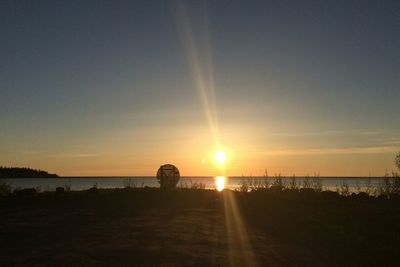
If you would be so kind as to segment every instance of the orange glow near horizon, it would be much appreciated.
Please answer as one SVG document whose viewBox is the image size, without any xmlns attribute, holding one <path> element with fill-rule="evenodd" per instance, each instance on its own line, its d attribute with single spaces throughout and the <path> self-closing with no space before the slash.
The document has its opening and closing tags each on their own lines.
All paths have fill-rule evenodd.
<svg viewBox="0 0 400 267">
<path fill-rule="evenodd" d="M 388 172 L 398 171 L 393 162 L 394 156 L 400 149 L 399 130 L 347 128 L 332 130 L 331 125 L 323 123 L 320 127 L 317 121 L 292 120 L 293 112 L 272 101 L 267 105 L 259 99 L 231 98 L 228 106 L 223 92 L 242 92 L 242 83 L 224 85 L 215 82 L 215 77 L 207 18 L 204 17 L 204 39 L 198 40 L 193 30 L 190 16 L 182 2 L 177 7 L 177 26 L 182 38 L 192 79 L 190 88 L 197 92 L 197 100 L 200 108 L 192 106 L 196 103 L 183 101 L 178 105 L 170 105 L 124 113 L 113 118 L 113 128 L 104 123 L 86 123 L 82 130 L 69 132 L 58 130 L 53 133 L 54 127 L 45 131 L 43 127 L 31 127 L 32 131 L 17 130 L 11 134 L 6 134 L 6 141 L 1 143 L 0 163 L 4 166 L 27 167 L 44 170 L 63 176 L 154 176 L 159 166 L 166 163 L 175 164 L 183 176 L 217 176 L 263 175 L 266 169 L 271 174 L 280 174 L 284 176 L 303 176 L 318 173 L 322 176 L 381 176 Z M 260 91 L 273 86 L 267 82 L 251 84 L 250 89 Z M 174 118 L 174 122 L 170 124 L 170 118 Z M 297 84 L 288 84 L 294 88 Z M 161 83 L 164 91 L 165 84 Z"/>
<path fill-rule="evenodd" d="M 71 51 L 69 43 L 55 47 L 68 53 L 57 53 L 62 57 L 71 56 L 71 62 L 85 62 L 69 69 L 69 59 L 52 61 L 54 51 L 46 52 L 46 47 L 52 47 L 53 38 L 37 38 L 30 31 L 43 28 L 21 27 L 22 34 L 39 42 L 38 49 L 43 49 L 43 60 L 38 60 L 39 70 L 35 75 L 29 72 L 22 54 L 6 53 L 6 59 L 16 65 L 10 69 L 10 79 L 0 79 L 0 87 L 4 96 L 0 98 L 0 166 L 40 169 L 63 176 L 154 176 L 160 165 L 170 163 L 176 165 L 182 176 L 263 176 L 266 169 L 270 175 L 295 176 L 313 175 L 343 177 L 355 176 L 376 177 L 399 171 L 393 161 L 400 148 L 400 127 L 396 105 L 399 94 L 397 77 L 393 78 L 393 71 L 379 71 L 393 68 L 394 61 L 385 44 L 393 40 L 392 30 L 397 30 L 397 24 L 387 24 L 388 30 L 381 36 L 381 27 L 365 27 L 371 33 L 364 36 L 367 41 L 372 36 L 383 37 L 378 48 L 373 41 L 373 50 L 382 49 L 385 57 L 361 57 L 349 62 L 342 52 L 335 55 L 346 64 L 346 79 L 336 73 L 338 64 L 329 64 L 334 57 L 323 54 L 314 55 L 313 51 L 341 51 L 341 47 L 317 38 L 309 45 L 286 44 L 286 35 L 294 40 L 308 34 L 308 29 L 293 28 L 282 33 L 279 27 L 273 27 L 260 37 L 259 30 L 280 23 L 279 16 L 261 16 L 251 31 L 234 30 L 247 17 L 236 17 L 242 5 L 229 5 L 229 10 L 214 1 L 179 1 L 168 1 L 168 12 L 164 14 L 165 8 L 136 7 L 150 14 L 161 12 L 157 18 L 165 23 L 159 29 L 151 16 L 129 16 L 131 34 L 118 34 L 121 20 L 113 20 L 105 27 L 99 23 L 93 25 L 108 45 L 104 47 L 102 42 L 89 43 L 95 48 L 87 54 L 88 42 L 84 37 Z M 10 41 L 25 51 L 30 51 L 32 41 L 21 42 L 10 37 L 16 34 L 16 30 L 8 30 Z M 360 56 L 359 43 L 348 41 L 348 51 L 355 51 L 354 58 Z M 50 21 L 41 26 L 52 31 L 54 16 L 43 16 Z M 313 53 L 315 64 L 302 64 L 309 53 Z M 140 26 L 148 19 L 152 29 L 151 39 L 147 38 L 149 29 Z M 105 52 L 107 57 L 104 65 L 85 57 L 102 58 Z M 380 73 L 378 78 L 374 75 L 359 75 L 366 73 Z M 85 34 L 85 30 L 77 29 L 76 34 Z M 328 20 L 323 25 L 329 28 L 332 23 Z M 29 24 L 29 19 L 21 19 L 21 23 Z M 27 95 L 26 101 L 21 101 L 20 95 Z M 365 42 L 366 52 L 372 43 Z M 20 26 L 11 22 L 10 29 Z M 32 88 L 41 88 L 37 94 Z M 255 9 L 259 5 L 248 5 Z"/>
</svg>

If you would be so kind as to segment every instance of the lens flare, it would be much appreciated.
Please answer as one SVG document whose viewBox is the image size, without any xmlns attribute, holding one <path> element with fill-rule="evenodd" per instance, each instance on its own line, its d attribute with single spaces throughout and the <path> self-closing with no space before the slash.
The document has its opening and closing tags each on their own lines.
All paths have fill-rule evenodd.
<svg viewBox="0 0 400 267">
<path fill-rule="evenodd" d="M 225 187 L 225 180 L 226 180 L 224 176 L 218 176 L 216 177 L 215 178 L 215 182 L 217 191 L 222 191 Z"/>
</svg>

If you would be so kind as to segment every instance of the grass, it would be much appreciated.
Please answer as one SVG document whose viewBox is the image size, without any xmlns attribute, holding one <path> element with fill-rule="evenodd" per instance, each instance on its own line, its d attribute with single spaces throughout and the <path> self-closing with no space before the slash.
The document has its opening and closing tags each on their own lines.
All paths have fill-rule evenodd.
<svg viewBox="0 0 400 267">
<path fill-rule="evenodd" d="M 343 182 L 339 185 L 340 186 L 336 185 L 336 192 L 343 196 L 349 196 L 351 193 L 348 185 L 345 181 L 341 181 Z"/>
<path fill-rule="evenodd" d="M 231 249 L 240 249 L 229 245 L 228 226 L 226 219 L 224 200 L 228 193 L 211 190 L 200 190 L 193 187 L 160 192 L 157 188 L 98 189 L 95 194 L 88 191 L 44 192 L 29 196 L 10 195 L 0 199 L 0 252 L 0 266 L 51 265 L 76 266 L 81 265 L 121 266 L 134 265 L 153 266 L 157 265 L 228 266 Z M 345 197 L 335 193 L 294 190 L 262 190 L 245 192 L 233 191 L 232 195 L 236 200 L 238 213 L 242 219 L 259 265 L 288 266 L 358 266 L 363 265 L 398 266 L 400 262 L 397 252 L 400 248 L 400 198 L 361 198 Z"/>
<path fill-rule="evenodd" d="M 297 191 L 302 190 L 312 190 L 316 192 L 330 191 L 323 187 L 321 178 L 318 173 L 313 176 L 306 176 L 298 179 L 295 175 L 288 177 L 283 176 L 279 173 L 270 178 L 267 173 L 262 180 L 254 178 L 250 176 L 242 176 L 242 180 L 237 191 L 244 192 L 248 192 L 264 190 L 276 190 L 280 191 L 287 190 L 293 190 Z M 398 173 L 393 172 L 390 176 L 387 172 L 381 179 L 377 186 L 372 185 L 371 179 L 368 179 L 362 186 L 358 181 L 354 187 L 350 187 L 348 183 L 344 180 L 339 184 L 336 185 L 335 191 L 342 196 L 349 196 L 352 194 L 364 193 L 368 195 L 377 197 L 381 196 L 389 198 L 393 195 L 397 195 L 400 194 L 400 177 Z"/>
<path fill-rule="evenodd" d="M 71 191 L 71 188 L 72 184 L 70 179 L 68 179 L 68 181 L 64 183 L 64 187 L 65 191 Z"/>
<path fill-rule="evenodd" d="M 298 180 L 294 174 L 291 178 L 285 177 L 278 173 L 272 177 L 264 176 L 263 180 L 243 176 L 242 181 L 238 190 L 242 192 L 247 192 L 261 190 L 267 190 L 269 189 L 282 191 L 288 189 L 293 190 L 308 189 L 312 189 L 317 192 L 322 192 L 323 190 L 322 183 L 320 178 L 317 174 L 313 177 L 307 176 L 298 181 Z"/>
</svg>

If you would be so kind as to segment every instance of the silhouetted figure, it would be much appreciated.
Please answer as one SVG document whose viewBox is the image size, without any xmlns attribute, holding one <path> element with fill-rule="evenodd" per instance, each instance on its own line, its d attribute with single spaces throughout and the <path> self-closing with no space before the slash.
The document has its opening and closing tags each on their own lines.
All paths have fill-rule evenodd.
<svg viewBox="0 0 400 267">
<path fill-rule="evenodd" d="M 159 182 L 162 189 L 166 189 L 175 188 L 178 183 L 180 178 L 180 174 L 178 168 L 171 164 L 166 164 L 161 166 L 160 167 L 157 172 L 157 178 Z"/>
</svg>

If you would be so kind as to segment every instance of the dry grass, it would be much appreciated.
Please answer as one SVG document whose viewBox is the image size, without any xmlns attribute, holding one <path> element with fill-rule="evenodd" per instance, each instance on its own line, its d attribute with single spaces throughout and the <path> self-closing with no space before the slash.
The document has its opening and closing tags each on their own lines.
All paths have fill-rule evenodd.
<svg viewBox="0 0 400 267">
<path fill-rule="evenodd" d="M 0 199 L 0 251 L 0 266 L 51 265 L 74 266 L 82 265 L 103 266 L 117 266 L 137 265 L 154 266 L 161 265 L 228 266 L 230 251 L 240 248 L 228 244 L 232 241 L 228 236 L 224 205 L 225 193 L 208 190 L 179 189 L 168 191 L 153 189 L 138 188 L 127 190 L 98 190 L 96 194 L 88 192 L 40 193 L 30 197 L 9 196 Z M 272 190 L 254 190 L 247 193 L 233 192 L 243 223 L 259 264 L 277 266 L 319 266 L 368 265 L 395 266 L 400 263 L 396 252 L 400 249 L 400 200 L 369 197 L 365 198 L 342 197 L 335 193 L 330 194 L 291 190 L 276 191 Z"/>
</svg>

